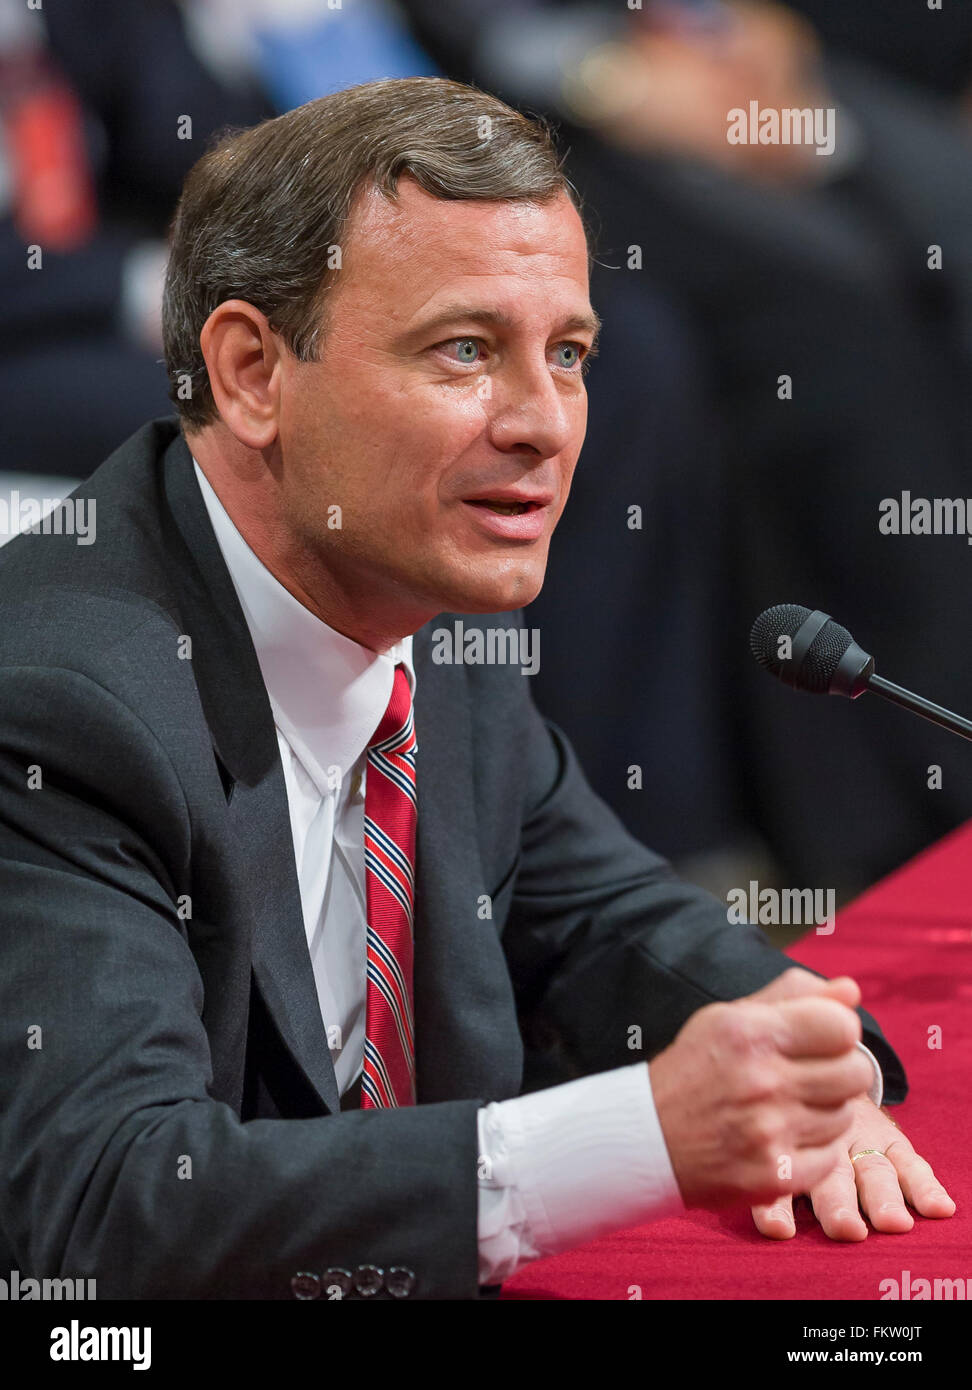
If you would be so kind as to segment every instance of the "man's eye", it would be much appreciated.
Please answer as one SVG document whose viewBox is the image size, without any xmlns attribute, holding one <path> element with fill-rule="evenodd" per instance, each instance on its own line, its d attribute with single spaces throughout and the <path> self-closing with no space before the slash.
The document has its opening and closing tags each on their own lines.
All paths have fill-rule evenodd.
<svg viewBox="0 0 972 1390">
<path fill-rule="evenodd" d="M 569 370 L 574 369 L 582 359 L 582 348 L 580 344 L 571 342 L 565 342 L 558 345 L 556 350 L 558 357 L 558 365 Z"/>
<path fill-rule="evenodd" d="M 464 364 L 475 364 L 481 357 L 481 346 L 476 338 L 460 338 L 452 341 L 446 345 L 447 349 L 453 352 L 455 359 Z"/>
</svg>

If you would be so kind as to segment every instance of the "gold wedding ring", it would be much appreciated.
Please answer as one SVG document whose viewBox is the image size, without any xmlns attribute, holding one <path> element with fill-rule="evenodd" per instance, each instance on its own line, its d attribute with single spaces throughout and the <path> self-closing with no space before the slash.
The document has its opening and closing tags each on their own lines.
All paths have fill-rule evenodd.
<svg viewBox="0 0 972 1390">
<path fill-rule="evenodd" d="M 851 1163 L 855 1162 L 857 1159 L 870 1154 L 880 1154 L 885 1157 L 884 1151 L 872 1148 L 870 1148 L 859 1152 L 851 1157 Z"/>
</svg>

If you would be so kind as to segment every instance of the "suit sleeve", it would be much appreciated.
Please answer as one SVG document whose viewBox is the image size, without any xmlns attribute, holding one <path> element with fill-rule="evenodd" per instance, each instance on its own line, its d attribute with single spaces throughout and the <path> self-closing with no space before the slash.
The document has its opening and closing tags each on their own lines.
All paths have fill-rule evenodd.
<svg viewBox="0 0 972 1390">
<path fill-rule="evenodd" d="M 415 1274 L 414 1298 L 477 1297 L 477 1099 L 385 1112 L 242 1122 L 232 1107 L 214 1097 L 202 981 L 176 906 L 192 843 L 189 814 L 172 762 L 154 734 L 112 694 L 81 673 L 30 667 L 0 668 L 0 1118 L 0 1244 L 23 1274 L 35 1277 L 95 1276 L 101 1298 L 290 1298 L 295 1273 L 368 1265 L 405 1267 Z"/>
<path fill-rule="evenodd" d="M 795 963 L 772 945 L 758 926 L 729 924 L 725 906 L 703 890 L 678 879 L 668 863 L 632 837 L 587 782 L 567 737 L 555 724 L 542 718 L 528 697 L 523 742 L 529 762 L 526 810 L 522 828 L 521 857 L 503 941 L 514 985 L 527 1055 L 526 1086 L 542 1085 L 652 1057 L 671 1042 L 689 1015 L 704 1005 L 753 993 Z M 863 1040 L 881 1063 L 887 1101 L 903 1100 L 907 1090 L 904 1069 L 873 1018 L 862 1009 Z"/>
</svg>

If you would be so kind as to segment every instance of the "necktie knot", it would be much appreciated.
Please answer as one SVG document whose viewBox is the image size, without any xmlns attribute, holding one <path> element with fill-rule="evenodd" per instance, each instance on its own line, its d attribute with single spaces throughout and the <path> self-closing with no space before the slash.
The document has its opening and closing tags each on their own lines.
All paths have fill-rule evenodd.
<svg viewBox="0 0 972 1390">
<path fill-rule="evenodd" d="M 400 664 L 395 667 L 393 687 L 387 708 L 368 744 L 369 751 L 378 751 L 386 753 L 405 753 L 415 749 L 415 740 L 411 693 L 409 682 L 404 666 Z"/>
</svg>

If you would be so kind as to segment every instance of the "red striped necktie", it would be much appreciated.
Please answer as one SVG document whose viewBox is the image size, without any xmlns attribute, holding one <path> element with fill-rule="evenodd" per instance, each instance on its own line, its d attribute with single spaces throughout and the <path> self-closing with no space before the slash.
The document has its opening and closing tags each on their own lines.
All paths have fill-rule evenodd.
<svg viewBox="0 0 972 1390">
<path fill-rule="evenodd" d="M 413 977 L 413 919 L 415 840 L 417 812 L 415 761 L 416 745 L 410 688 L 404 666 L 397 665 L 389 706 L 368 746 L 365 804 L 365 843 L 367 925 L 366 1038 L 361 1087 L 361 1108 L 387 1108 L 415 1104 Z"/>
</svg>

